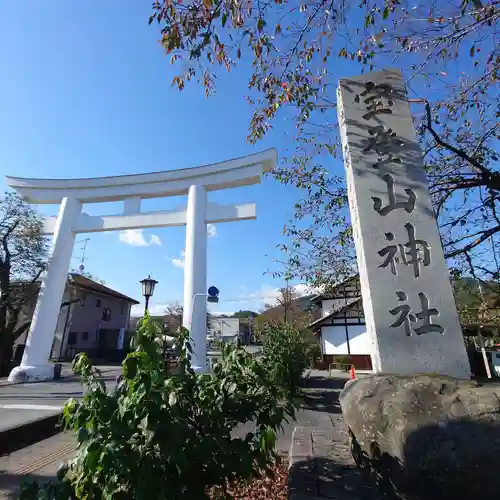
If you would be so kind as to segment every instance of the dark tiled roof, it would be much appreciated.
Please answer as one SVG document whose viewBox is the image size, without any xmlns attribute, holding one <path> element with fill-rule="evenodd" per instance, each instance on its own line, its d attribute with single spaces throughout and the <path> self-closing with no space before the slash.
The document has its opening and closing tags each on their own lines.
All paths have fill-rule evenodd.
<svg viewBox="0 0 500 500">
<path fill-rule="evenodd" d="M 118 298 L 129 302 L 133 304 L 140 304 L 138 301 L 106 286 L 77 273 L 69 273 L 68 278 L 70 280 L 78 286 L 85 289 L 95 291 L 102 294 Z M 14 280 L 11 285 L 19 285 L 17 286 L 25 285 L 31 282 L 24 280 Z M 39 288 L 41 284 L 41 279 L 38 279 L 31 284 Z"/>
<path fill-rule="evenodd" d="M 112 289 L 102 284 L 88 278 L 82 275 L 75 273 L 70 273 L 69 278 L 78 286 L 85 289 L 95 291 L 102 294 L 118 298 L 124 300 L 133 304 L 138 304 L 140 303 L 136 300 Z"/>
</svg>

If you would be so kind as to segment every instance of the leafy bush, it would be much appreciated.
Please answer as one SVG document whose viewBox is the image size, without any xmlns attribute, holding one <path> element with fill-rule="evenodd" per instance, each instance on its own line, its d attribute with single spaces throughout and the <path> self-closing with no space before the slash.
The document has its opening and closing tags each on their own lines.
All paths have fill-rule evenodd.
<svg viewBox="0 0 500 500">
<path fill-rule="evenodd" d="M 263 334 L 263 360 L 271 377 L 277 385 L 283 388 L 290 399 L 296 397 L 302 384 L 302 376 L 304 371 L 308 364 L 306 349 L 306 345 L 303 339 L 303 333 L 289 325 L 285 324 L 273 324 L 267 326 Z"/>
<path fill-rule="evenodd" d="M 98 372 L 83 354 L 74 361 L 74 371 L 82 376 L 86 387 L 82 401 L 70 399 L 64 406 L 64 426 L 78 433 L 78 455 L 58 473 L 58 482 L 41 487 L 35 483 L 24 486 L 21 499 L 61 499 L 76 498 L 109 499 L 207 499 L 207 489 L 213 486 L 223 486 L 229 481 L 248 478 L 269 466 L 275 459 L 274 446 L 277 432 L 285 418 L 295 416 L 292 404 L 283 399 L 283 393 L 270 379 L 264 365 L 239 349 L 225 347 L 223 354 L 223 362 L 216 364 L 212 375 L 195 373 L 190 366 L 191 347 L 186 329 L 181 330 L 178 340 L 180 355 L 180 374 L 172 376 L 167 373 L 161 350 L 156 341 L 157 330 L 146 317 L 137 331 L 135 351 L 123 361 L 123 379 L 109 394 Z M 231 433 L 238 425 L 252 421 L 256 429 L 242 438 L 234 438 Z"/>
<path fill-rule="evenodd" d="M 343 369 L 347 372 L 349 370 L 352 363 L 352 357 L 349 355 L 339 355 L 334 357 L 334 363 L 342 366 L 338 369 Z"/>
<path fill-rule="evenodd" d="M 310 368 L 314 368 L 316 364 L 316 361 L 322 357 L 322 353 L 320 345 L 317 343 L 311 343 L 306 346 L 306 354 L 309 364 Z"/>
</svg>

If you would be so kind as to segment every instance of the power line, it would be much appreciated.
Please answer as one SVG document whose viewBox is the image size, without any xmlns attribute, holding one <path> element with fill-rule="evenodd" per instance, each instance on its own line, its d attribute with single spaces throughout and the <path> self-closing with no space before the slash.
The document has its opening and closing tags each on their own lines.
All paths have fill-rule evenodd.
<svg viewBox="0 0 500 500">
<path fill-rule="evenodd" d="M 86 258 L 85 256 L 87 247 L 88 241 L 90 241 L 90 237 L 77 241 L 77 243 L 83 243 L 83 246 L 81 247 L 82 253 L 82 255 L 80 259 L 80 264 L 79 268 L 80 272 L 83 272 L 85 268 L 85 264 Z"/>
</svg>

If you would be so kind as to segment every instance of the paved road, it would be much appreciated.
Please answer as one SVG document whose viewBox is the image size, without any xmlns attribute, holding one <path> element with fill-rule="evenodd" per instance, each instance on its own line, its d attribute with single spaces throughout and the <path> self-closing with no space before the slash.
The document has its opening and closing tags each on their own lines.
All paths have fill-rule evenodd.
<svg viewBox="0 0 500 500">
<path fill-rule="evenodd" d="M 82 387 L 79 378 L 73 375 L 69 370 L 64 370 L 62 379 L 56 381 L 18 384 L 0 384 L 0 432 L 13 427 L 47 416 L 59 413 L 66 400 L 72 397 L 82 397 Z M 99 366 L 106 384 L 114 384 L 117 376 L 121 371 L 121 366 Z"/>
<path fill-rule="evenodd" d="M 0 457 L 0 499 L 7 498 L 17 498 L 15 494 L 22 479 L 29 477 L 42 481 L 53 478 L 60 464 L 74 455 L 75 437 L 66 433 L 62 433 L 12 453 L 8 456 Z M 332 421 L 340 415 L 340 409 L 338 402 L 338 395 L 346 381 L 347 375 L 340 373 L 333 378 L 328 378 L 326 372 L 312 371 L 308 380 L 303 403 L 297 414 L 297 421 L 286 423 L 278 437 L 276 447 L 278 452 L 283 455 L 287 455 L 291 445 L 293 429 L 296 425 L 328 429 L 332 427 Z M 243 436 L 254 428 L 252 424 L 248 424 L 236 430 L 234 435 Z"/>
</svg>

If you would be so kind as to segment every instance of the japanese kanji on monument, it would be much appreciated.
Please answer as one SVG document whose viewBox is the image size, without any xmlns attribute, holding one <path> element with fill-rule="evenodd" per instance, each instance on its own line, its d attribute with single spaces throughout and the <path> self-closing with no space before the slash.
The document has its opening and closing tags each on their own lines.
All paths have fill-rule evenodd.
<svg viewBox="0 0 500 500">
<path fill-rule="evenodd" d="M 340 80 L 338 91 L 338 107 L 350 207 L 367 328 L 372 340 L 373 371 L 399 374 L 436 373 L 465 378 L 470 378 L 470 368 L 436 222 L 432 208 L 420 149 L 418 144 L 402 75 L 395 69 Z"/>
</svg>

